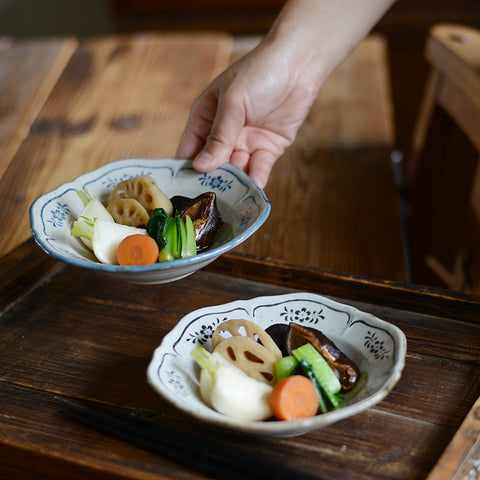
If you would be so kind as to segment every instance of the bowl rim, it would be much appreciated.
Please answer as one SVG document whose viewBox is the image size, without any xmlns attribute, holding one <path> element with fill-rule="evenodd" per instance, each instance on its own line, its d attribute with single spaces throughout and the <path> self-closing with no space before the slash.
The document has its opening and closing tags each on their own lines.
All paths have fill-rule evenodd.
<svg viewBox="0 0 480 480">
<path fill-rule="evenodd" d="M 148 265 L 130 266 L 110 265 L 91 261 L 72 258 L 52 250 L 44 239 L 41 231 L 44 227 L 43 215 L 36 216 L 35 212 L 40 208 L 40 214 L 49 202 L 64 195 L 71 190 L 79 190 L 74 185 L 96 173 L 97 175 L 94 180 L 99 178 L 109 172 L 117 169 L 136 166 L 132 162 L 169 162 L 179 162 L 180 168 L 190 168 L 193 160 L 183 159 L 161 158 L 157 159 L 137 158 L 126 158 L 107 163 L 93 170 L 81 174 L 76 177 L 37 197 L 32 203 L 29 209 L 30 229 L 37 244 L 48 254 L 54 258 L 73 266 L 111 273 L 136 273 L 165 271 L 187 267 L 200 263 L 209 262 L 226 252 L 236 247 L 252 235 L 267 219 L 271 211 L 271 205 L 265 193 L 254 180 L 249 177 L 238 167 L 230 163 L 225 163 L 209 174 L 213 174 L 219 170 L 225 170 L 236 177 L 239 181 L 248 186 L 248 190 L 254 189 L 259 194 L 265 205 L 264 211 L 248 228 L 239 235 L 221 245 L 191 257 Z"/>
<path fill-rule="evenodd" d="M 216 427 L 239 431 L 248 434 L 268 436 L 290 436 L 303 434 L 326 426 L 364 411 L 379 403 L 388 395 L 398 382 L 404 370 L 407 347 L 407 342 L 405 334 L 399 327 L 376 316 L 352 306 L 312 292 L 300 291 L 284 294 L 254 297 L 248 300 L 237 300 L 223 304 L 204 307 L 188 313 L 179 320 L 173 329 L 168 332 L 154 351 L 147 369 L 147 380 L 155 391 L 180 410 L 203 422 L 208 423 Z M 287 301 L 292 298 L 302 298 L 320 300 L 331 307 L 340 307 L 353 314 L 357 314 L 373 323 L 376 327 L 386 329 L 391 334 L 395 341 L 396 349 L 391 371 L 376 391 L 357 401 L 335 410 L 311 417 L 288 422 L 284 421 L 244 421 L 222 415 L 212 409 L 212 415 L 207 417 L 195 411 L 177 395 L 172 392 L 163 390 L 155 380 L 158 376 L 162 363 L 162 357 L 170 352 L 164 350 L 166 346 L 174 347 L 180 339 L 182 328 L 184 332 L 187 327 L 184 323 L 194 316 L 198 318 L 209 312 L 213 314 L 213 309 L 233 309 L 260 301 L 268 301 L 274 299 Z"/>
</svg>

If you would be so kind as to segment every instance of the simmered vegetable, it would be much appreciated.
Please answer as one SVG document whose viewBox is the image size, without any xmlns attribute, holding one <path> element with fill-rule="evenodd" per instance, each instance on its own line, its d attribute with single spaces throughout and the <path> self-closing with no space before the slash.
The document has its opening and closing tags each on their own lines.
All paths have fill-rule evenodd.
<svg viewBox="0 0 480 480">
<path fill-rule="evenodd" d="M 255 380 L 230 363 L 218 353 L 211 354 L 202 347 L 197 347 L 191 353 L 201 368 L 200 381 L 200 389 L 202 397 L 206 403 L 222 414 L 235 418 L 254 421 L 267 419 L 272 416 L 269 400 L 272 391 L 272 387 L 262 382 Z"/>
<path fill-rule="evenodd" d="M 280 420 L 292 421 L 297 419 L 311 417 L 317 414 L 319 407 L 319 398 L 315 387 L 310 379 L 301 375 L 294 375 L 285 378 L 276 383 L 271 394 L 269 399 L 270 407 L 275 417 Z"/>
<path fill-rule="evenodd" d="M 220 323 L 216 328 L 211 339 L 213 353 L 207 352 L 202 346 L 195 349 L 192 354 L 202 368 L 200 378 L 200 390 L 202 398 L 212 407 L 228 416 L 249 419 L 268 419 L 264 403 L 267 398 L 271 410 L 276 419 L 289 421 L 335 410 L 342 405 L 344 390 L 335 370 L 317 348 L 301 336 L 290 335 L 290 331 L 296 324 L 284 325 L 288 328 L 276 328 L 278 323 L 264 330 L 253 321 L 232 319 Z M 282 356 L 277 340 L 291 354 Z M 258 388 L 258 383 L 270 388 L 270 392 Z M 220 382 L 217 377 L 220 371 L 226 377 Z M 245 378 L 255 382 L 250 385 L 244 384 Z M 229 370 L 232 366 L 237 373 Z M 294 342 L 299 344 L 293 349 Z M 273 339 L 269 332 L 275 334 Z"/>
<path fill-rule="evenodd" d="M 148 234 L 156 242 L 159 252 L 157 260 L 161 262 L 190 257 L 209 247 L 214 235 L 222 223 L 216 204 L 216 195 L 212 191 L 202 194 L 192 200 L 185 197 L 173 197 L 182 200 L 180 209 L 178 201 L 174 215 L 173 202 L 160 190 L 154 179 L 146 174 L 120 181 L 109 195 L 107 207 L 91 196 L 85 187 L 82 191 L 77 192 L 84 205 L 82 212 L 72 230 L 72 235 L 80 238 L 87 247 L 91 249 L 101 263 L 113 264 L 117 263 L 117 252 L 113 251 L 125 237 L 137 233 L 143 235 Z M 126 265 L 141 264 L 132 262 L 146 262 L 145 258 L 134 260 L 131 256 L 128 260 L 124 254 L 128 250 L 124 250 L 119 254 Z M 94 224 L 97 218 L 116 225 L 121 228 L 113 228 L 111 233 L 102 223 Z M 153 250 L 137 249 L 139 254 L 148 252 L 148 263 L 152 262 Z M 153 244 L 141 239 L 140 246 L 148 247 Z M 135 228 L 139 231 L 125 231 L 120 227 Z M 119 241 L 118 232 L 124 232 Z M 106 239 L 99 238 L 106 233 Z M 111 238 L 116 238 L 115 242 L 111 243 Z M 91 240 L 95 238 L 95 246 Z M 195 215 L 193 220 L 190 214 Z"/>
<path fill-rule="evenodd" d="M 282 355 L 278 347 L 272 339 L 263 329 L 253 322 L 243 319 L 231 319 L 221 323 L 216 329 L 212 336 L 212 351 L 217 352 L 221 354 L 248 375 L 258 380 L 272 385 L 275 381 L 274 365 L 277 360 L 281 359 Z"/>
<path fill-rule="evenodd" d="M 137 199 L 129 198 L 119 198 L 107 205 L 107 209 L 117 223 L 137 227 L 146 227 L 150 217 L 146 210 Z"/>
<path fill-rule="evenodd" d="M 175 217 L 170 217 L 162 207 L 154 210 L 147 225 L 147 233 L 157 242 L 160 252 L 159 257 L 159 261 L 168 261 L 181 258 L 186 258 L 196 255 L 196 248 L 195 235 L 191 219 L 187 215 L 184 222 L 177 213 Z"/>
<path fill-rule="evenodd" d="M 122 240 L 117 249 L 117 259 L 119 264 L 124 266 L 133 265 L 145 265 L 157 263 L 159 256 L 159 249 L 157 244 L 154 239 L 147 235 L 134 234 L 127 237 Z"/>
<path fill-rule="evenodd" d="M 169 215 L 173 215 L 173 207 L 170 200 L 159 188 L 153 178 L 148 175 L 143 175 L 131 178 L 130 178 L 118 183 L 109 196 L 108 200 L 108 204 L 112 204 L 115 200 L 123 198 L 128 198 L 137 199 L 150 215 L 156 208 L 163 208 Z"/>
<path fill-rule="evenodd" d="M 112 216 L 107 210 L 102 203 L 95 198 L 91 196 L 86 187 L 77 193 L 82 202 L 84 206 L 80 213 L 80 217 L 87 218 L 91 220 L 98 218 L 102 220 L 110 222 L 114 222 L 114 218 Z M 87 247 L 92 248 L 92 245 L 90 240 L 84 237 L 80 237 Z"/>
<path fill-rule="evenodd" d="M 179 211 L 183 220 L 187 215 L 192 219 L 194 226 L 197 249 L 199 252 L 207 248 L 211 244 L 213 237 L 222 224 L 222 220 L 218 211 L 216 200 L 216 196 L 214 192 L 206 192 L 192 199 L 178 196 L 171 199 L 175 209 Z"/>
<path fill-rule="evenodd" d="M 276 359 L 273 354 L 259 343 L 250 338 L 241 336 L 227 338 L 219 343 L 213 352 L 220 354 L 247 375 L 259 381 L 273 385 L 275 382 L 274 366 Z"/>
<path fill-rule="evenodd" d="M 275 362 L 274 366 L 275 378 L 277 382 L 285 378 L 290 376 L 294 371 L 298 365 L 298 360 L 292 355 L 288 355 Z"/>
<path fill-rule="evenodd" d="M 311 366 L 317 381 L 322 385 L 325 390 L 333 395 L 337 393 L 341 390 L 341 385 L 339 380 L 324 358 L 322 356 L 311 344 L 304 344 L 304 345 L 292 351 L 293 356 L 300 362 L 302 359 L 306 359 Z"/>
<path fill-rule="evenodd" d="M 102 220 L 97 218 L 93 220 L 81 217 L 74 222 L 71 234 L 78 237 L 85 237 L 91 241 L 93 251 L 96 257 L 101 263 L 108 264 L 117 264 L 117 253 L 118 247 L 125 237 L 135 234 L 147 235 L 146 229 L 140 229 Z"/>
<path fill-rule="evenodd" d="M 359 370 L 356 364 L 343 353 L 331 340 L 318 330 L 301 326 L 292 322 L 286 341 L 288 350 L 290 353 L 297 347 L 307 343 L 311 344 L 325 359 L 337 376 L 342 386 L 342 391 L 346 392 L 352 389 L 358 381 L 360 374 Z"/>
</svg>

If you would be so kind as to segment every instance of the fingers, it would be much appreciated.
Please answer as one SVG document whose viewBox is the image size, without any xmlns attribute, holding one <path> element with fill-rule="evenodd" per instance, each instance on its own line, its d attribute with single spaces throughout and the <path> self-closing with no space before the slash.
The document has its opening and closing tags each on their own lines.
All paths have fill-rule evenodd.
<svg viewBox="0 0 480 480">
<path fill-rule="evenodd" d="M 183 159 L 194 159 L 202 149 L 210 132 L 217 108 L 217 101 L 216 94 L 209 90 L 207 90 L 193 103 L 188 120 L 177 149 L 176 158 Z"/>
<path fill-rule="evenodd" d="M 222 164 L 230 161 L 236 143 L 241 130 L 245 124 L 245 114 L 240 102 L 230 101 L 227 94 L 219 99 L 217 110 L 210 133 L 206 139 L 205 145 L 195 158 L 193 164 L 194 168 L 202 172 L 208 172 L 213 170 Z"/>
<path fill-rule="evenodd" d="M 205 142 L 193 132 L 187 125 L 179 143 L 176 154 L 175 153 L 175 158 L 180 159 L 187 159 L 194 158 L 201 150 Z"/>
<path fill-rule="evenodd" d="M 248 167 L 248 175 L 258 184 L 259 188 L 264 189 L 268 181 L 271 171 L 277 159 L 276 155 L 266 150 L 258 150 L 251 155 Z"/>
</svg>

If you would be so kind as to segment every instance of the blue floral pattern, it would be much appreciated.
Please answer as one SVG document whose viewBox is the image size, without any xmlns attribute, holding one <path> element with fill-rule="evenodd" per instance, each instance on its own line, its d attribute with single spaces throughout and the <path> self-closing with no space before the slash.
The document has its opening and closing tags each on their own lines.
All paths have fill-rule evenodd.
<svg viewBox="0 0 480 480">
<path fill-rule="evenodd" d="M 55 228 L 59 228 L 63 226 L 70 213 L 70 210 L 67 204 L 63 204 L 57 201 L 55 205 L 50 211 L 50 215 L 46 221 L 51 224 Z"/>
<path fill-rule="evenodd" d="M 199 181 L 202 186 L 207 187 L 213 190 L 217 190 L 223 192 L 224 192 L 232 188 L 233 180 L 226 180 L 220 175 L 210 175 L 206 173 L 199 177 Z"/>
</svg>

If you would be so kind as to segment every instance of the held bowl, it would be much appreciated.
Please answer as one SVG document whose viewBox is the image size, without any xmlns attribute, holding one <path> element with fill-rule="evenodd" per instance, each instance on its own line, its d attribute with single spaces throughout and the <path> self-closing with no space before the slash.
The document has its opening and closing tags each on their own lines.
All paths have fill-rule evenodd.
<svg viewBox="0 0 480 480">
<path fill-rule="evenodd" d="M 117 279 L 138 284 L 159 284 L 178 280 L 191 274 L 207 265 L 224 253 L 236 247 L 253 234 L 267 219 L 271 209 L 270 204 L 263 191 L 243 171 L 228 162 L 211 173 L 199 173 L 194 170 L 190 160 L 156 159 L 124 159 L 107 164 L 60 186 L 36 199 L 30 207 L 31 230 L 36 241 L 47 254 L 68 264 L 112 276 Z M 126 179 L 145 174 L 149 175 L 154 179 L 161 190 L 169 197 L 181 195 L 193 198 L 202 193 L 209 191 L 216 193 L 218 209 L 223 220 L 223 224 L 209 249 L 192 257 L 148 265 L 134 266 L 104 265 L 97 261 L 91 251 L 77 238 L 71 235 L 71 227 L 84 207 L 76 192 L 86 187 L 91 195 L 105 204 L 109 194 L 118 183 Z"/>
<path fill-rule="evenodd" d="M 199 309 L 188 314 L 168 333 L 155 351 L 147 372 L 147 378 L 153 389 L 183 412 L 214 426 L 248 434 L 266 436 L 294 436 L 318 429 L 366 410 L 384 399 L 399 380 L 405 363 L 406 339 L 402 331 L 396 326 L 358 309 L 315 294 L 301 293 L 262 297 Z M 352 391 L 344 395 L 343 405 L 338 409 L 309 418 L 292 421 L 243 421 L 222 415 L 205 404 L 199 393 L 199 368 L 190 353 L 199 344 L 211 352 L 211 336 L 219 324 L 230 319 L 245 319 L 255 322 L 264 329 L 274 324 L 288 324 L 292 322 L 319 330 L 332 340 L 359 368 L 361 373 L 359 381 Z"/>
</svg>

